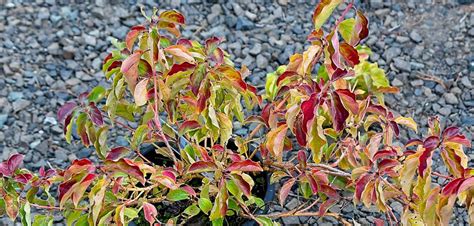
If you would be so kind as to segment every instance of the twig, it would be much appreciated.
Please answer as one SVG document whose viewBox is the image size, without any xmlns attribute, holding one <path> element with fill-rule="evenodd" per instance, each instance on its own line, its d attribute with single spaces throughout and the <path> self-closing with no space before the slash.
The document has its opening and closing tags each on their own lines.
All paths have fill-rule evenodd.
<svg viewBox="0 0 474 226">
<path fill-rule="evenodd" d="M 432 75 L 425 74 L 420 72 L 417 73 L 420 74 L 416 76 L 419 78 L 425 80 L 432 81 L 436 82 L 442 86 L 443 86 L 444 89 L 447 89 L 447 87 L 443 80 L 440 78 L 436 76 Z"/>
</svg>

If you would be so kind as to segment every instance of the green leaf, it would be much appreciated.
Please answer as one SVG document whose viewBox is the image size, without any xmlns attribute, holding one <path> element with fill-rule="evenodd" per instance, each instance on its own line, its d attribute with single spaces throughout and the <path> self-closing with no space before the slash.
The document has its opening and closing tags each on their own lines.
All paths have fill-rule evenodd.
<svg viewBox="0 0 474 226">
<path fill-rule="evenodd" d="M 277 75 L 275 72 L 271 72 L 273 73 L 269 73 L 266 75 L 266 79 L 265 90 L 267 98 L 271 101 L 273 100 L 276 94 L 277 88 L 278 88 L 276 84 L 278 76 Z"/>
<path fill-rule="evenodd" d="M 124 215 L 130 220 L 134 219 L 138 217 L 138 211 L 136 209 L 127 207 L 127 208 L 124 209 Z"/>
<path fill-rule="evenodd" d="M 136 130 L 132 138 L 131 143 L 131 148 L 134 149 L 134 150 L 138 148 L 145 138 L 147 134 L 148 130 L 148 126 L 146 125 L 140 125 Z"/>
<path fill-rule="evenodd" d="M 200 209 L 196 204 L 192 204 L 194 205 L 189 206 L 185 209 L 183 213 L 187 215 L 188 215 L 189 218 L 195 216 L 200 213 Z"/>
<path fill-rule="evenodd" d="M 98 102 L 105 97 L 106 91 L 107 90 L 103 87 L 101 86 L 97 86 L 92 89 L 88 96 L 88 100 L 92 102 Z"/>
<path fill-rule="evenodd" d="M 209 212 L 212 208 L 212 202 L 207 198 L 200 198 L 198 201 L 199 208 L 206 214 L 210 213 Z"/>
<path fill-rule="evenodd" d="M 217 218 L 219 219 L 212 220 L 212 226 L 222 226 L 223 224 L 223 218 Z"/>
<path fill-rule="evenodd" d="M 72 210 L 70 211 L 66 211 L 64 214 L 66 218 L 66 223 L 68 226 L 72 226 L 75 222 L 77 222 L 80 217 L 81 217 L 82 213 L 82 211 L 76 211 Z"/>
<path fill-rule="evenodd" d="M 21 220 L 21 221 L 23 225 L 31 226 L 31 215 L 30 213 L 31 211 L 29 202 L 26 202 L 20 210 Z"/>
<path fill-rule="evenodd" d="M 345 41 L 346 43 L 350 43 L 350 40 L 352 36 L 353 29 L 356 23 L 356 22 L 354 18 L 350 18 L 343 21 L 339 24 L 338 30 L 341 35 Z"/>
<path fill-rule="evenodd" d="M 181 189 L 177 189 L 175 190 L 171 190 L 167 195 L 167 199 L 171 201 L 179 201 L 183 200 L 188 199 L 189 196 L 187 192 Z"/>
<path fill-rule="evenodd" d="M 88 217 L 88 215 L 86 214 L 84 214 L 79 217 L 81 218 L 79 218 L 74 226 L 89 226 Z"/>
<path fill-rule="evenodd" d="M 232 134 L 232 129 L 233 127 L 232 122 L 226 114 L 218 112 L 220 113 L 217 114 L 218 118 L 220 127 L 220 143 L 224 145 L 225 144 L 227 143 Z"/>
<path fill-rule="evenodd" d="M 331 15 L 332 13 L 336 8 L 343 0 L 321 0 L 321 1 L 316 8 L 314 12 L 313 17 L 314 29 L 316 30 L 320 29 L 327 20 Z"/>
<path fill-rule="evenodd" d="M 34 221 L 32 225 L 33 226 L 52 226 L 53 224 L 53 217 L 51 216 L 41 215 L 37 215 L 34 217 Z"/>
<path fill-rule="evenodd" d="M 256 217 L 257 222 L 261 225 L 266 226 L 270 226 L 277 225 L 279 224 L 274 223 L 270 218 L 261 216 L 257 216 L 259 217 Z"/>
</svg>

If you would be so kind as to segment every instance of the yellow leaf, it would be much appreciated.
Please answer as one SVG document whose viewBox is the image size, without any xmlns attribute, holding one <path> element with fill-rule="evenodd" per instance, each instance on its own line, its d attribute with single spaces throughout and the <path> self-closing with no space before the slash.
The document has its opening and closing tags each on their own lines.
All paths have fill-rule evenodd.
<svg viewBox="0 0 474 226">
<path fill-rule="evenodd" d="M 147 91 L 148 79 L 142 79 L 136 86 L 134 91 L 134 95 L 135 104 L 138 106 L 142 106 L 146 104 L 147 100 Z"/>
<path fill-rule="evenodd" d="M 284 142 L 286 135 L 287 130 L 288 128 L 286 124 L 284 124 L 277 127 L 277 128 L 270 131 L 267 136 L 266 148 L 270 151 L 270 153 L 274 155 L 278 160 L 280 163 L 282 160 L 282 154 L 284 146 Z"/>
<path fill-rule="evenodd" d="M 404 117 L 400 116 L 395 119 L 395 122 L 398 124 L 403 125 L 408 127 L 416 132 L 417 132 L 417 125 L 415 121 L 410 117 Z"/>
<path fill-rule="evenodd" d="M 323 153 L 322 149 L 323 147 L 327 142 L 323 132 L 322 125 L 326 119 L 322 116 L 318 116 L 313 119 L 313 120 L 311 128 L 310 127 L 308 142 L 309 140 L 309 146 L 312 151 L 313 155 L 313 161 L 318 164 L 321 160 Z"/>
</svg>

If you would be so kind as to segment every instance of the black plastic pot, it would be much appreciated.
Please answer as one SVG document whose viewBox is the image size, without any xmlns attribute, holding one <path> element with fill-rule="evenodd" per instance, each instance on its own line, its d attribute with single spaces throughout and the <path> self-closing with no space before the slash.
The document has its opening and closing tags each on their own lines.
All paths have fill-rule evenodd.
<svg viewBox="0 0 474 226">
<path fill-rule="evenodd" d="M 172 160 L 155 152 L 155 148 L 153 145 L 149 145 L 141 150 L 142 155 L 149 160 L 155 164 L 160 165 L 168 166 L 172 166 Z M 271 173 L 265 171 L 262 172 L 264 181 L 264 193 L 263 197 L 258 197 L 262 199 L 266 205 L 267 204 L 273 201 L 276 192 L 275 189 L 275 185 L 270 183 Z M 265 205 L 263 209 L 256 210 L 256 214 L 266 214 L 269 210 L 269 206 Z M 253 220 L 247 220 L 242 225 L 246 226 L 250 226 L 259 225 Z M 263 160 L 261 156 L 260 152 L 257 152 L 254 158 L 254 161 L 258 161 L 262 162 Z M 228 147 L 229 149 L 233 150 L 232 147 L 234 147 L 232 139 L 228 142 L 231 143 Z M 138 224 L 131 222 L 128 226 L 135 226 Z M 180 146 L 184 146 L 187 144 L 184 142 L 180 142 Z M 248 150 L 252 153 L 253 146 Z M 175 157 L 180 158 L 180 155 Z"/>
</svg>

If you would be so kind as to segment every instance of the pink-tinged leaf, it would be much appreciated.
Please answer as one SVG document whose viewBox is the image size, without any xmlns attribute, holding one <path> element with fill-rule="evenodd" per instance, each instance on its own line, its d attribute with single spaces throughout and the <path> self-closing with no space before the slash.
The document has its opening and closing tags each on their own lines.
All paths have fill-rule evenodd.
<svg viewBox="0 0 474 226">
<path fill-rule="evenodd" d="M 191 131 L 197 130 L 197 129 L 201 128 L 201 126 L 197 121 L 193 120 L 189 120 L 182 123 L 178 130 L 178 133 L 181 135 L 185 134 Z"/>
<path fill-rule="evenodd" d="M 139 73 L 139 68 L 138 68 L 141 56 L 144 52 L 139 50 L 134 53 L 126 58 L 123 62 L 121 66 L 121 72 L 123 73 L 131 91 L 134 91 L 137 81 Z"/>
<path fill-rule="evenodd" d="M 141 25 L 136 25 L 138 26 L 133 26 L 127 34 L 125 40 L 126 45 L 127 49 L 131 51 L 133 47 L 135 41 L 139 35 L 142 31 L 146 30 L 146 28 L 145 27 Z"/>
<path fill-rule="evenodd" d="M 332 65 L 334 65 L 336 69 L 337 68 L 344 68 L 344 67 L 341 63 L 341 55 L 339 49 L 340 49 L 339 44 L 339 39 L 337 30 L 336 30 L 331 33 L 332 35 L 331 40 L 330 38 L 330 43 L 332 47 L 332 53 L 330 50 L 330 57 Z"/>
<path fill-rule="evenodd" d="M 440 141 L 438 137 L 436 136 L 431 136 L 427 138 L 426 138 L 424 142 L 423 143 L 423 147 L 426 149 L 432 149 L 436 148 L 439 144 Z"/>
<path fill-rule="evenodd" d="M 372 159 L 374 162 L 378 160 L 379 159 L 383 159 L 391 157 L 397 156 L 397 152 L 394 149 L 388 148 L 387 149 L 376 152 Z"/>
<path fill-rule="evenodd" d="M 231 175 L 231 178 L 237 186 L 238 186 L 245 196 L 250 197 L 251 197 L 251 188 L 250 184 L 240 175 L 238 174 L 235 174 Z"/>
<path fill-rule="evenodd" d="M 22 163 L 24 158 L 24 155 L 20 154 L 12 154 L 7 161 L 8 170 L 13 173 Z"/>
<path fill-rule="evenodd" d="M 23 184 L 27 184 L 33 177 L 33 175 L 29 173 L 24 173 L 22 174 L 17 174 L 14 179 L 16 181 Z"/>
<path fill-rule="evenodd" d="M 147 93 L 147 86 L 149 81 L 150 80 L 146 78 L 142 80 L 136 85 L 133 95 L 134 99 L 137 106 L 141 106 L 145 105 L 148 100 Z"/>
<path fill-rule="evenodd" d="M 194 63 L 195 63 L 195 60 L 189 51 L 185 46 L 179 45 L 174 45 L 166 48 L 164 51 L 169 54 L 172 55 L 178 59 L 183 62 Z"/>
<path fill-rule="evenodd" d="M 188 193 L 189 195 L 189 196 L 193 197 L 197 197 L 197 193 L 195 191 L 192 187 L 188 185 L 185 185 L 179 188 L 181 189 Z"/>
<path fill-rule="evenodd" d="M 103 117 L 101 112 L 92 101 L 89 105 L 90 109 L 88 112 L 88 114 L 91 120 L 94 124 L 98 126 L 102 126 L 104 122 L 103 121 Z"/>
<path fill-rule="evenodd" d="M 185 18 L 182 14 L 175 10 L 169 10 L 162 12 L 159 16 L 159 20 L 171 23 L 181 24 L 185 24 Z"/>
<path fill-rule="evenodd" d="M 470 148 L 471 146 L 471 142 L 463 135 L 459 134 L 448 138 L 449 139 L 445 139 L 445 142 L 450 142 L 460 144 Z"/>
<path fill-rule="evenodd" d="M 470 177 L 466 179 L 465 179 L 460 185 L 457 192 L 459 194 L 467 190 L 469 190 L 473 188 L 474 186 L 474 177 Z"/>
<path fill-rule="evenodd" d="M 253 161 L 249 159 L 242 161 L 233 163 L 228 166 L 227 171 L 235 171 L 254 172 L 259 172 L 263 171 L 263 170 L 258 163 Z"/>
<path fill-rule="evenodd" d="M 330 108 L 333 124 L 334 129 L 338 132 L 344 129 L 345 122 L 348 117 L 349 117 L 349 113 L 344 107 L 340 99 L 339 95 L 335 92 L 333 92 Z"/>
<path fill-rule="evenodd" d="M 205 42 L 205 47 L 208 54 L 213 52 L 218 46 L 222 40 L 220 39 L 222 38 L 214 37 L 210 37 L 212 38 L 208 38 Z"/>
<path fill-rule="evenodd" d="M 350 111 L 355 115 L 357 115 L 358 114 L 359 106 L 356 100 L 356 95 L 349 90 L 345 89 L 339 89 L 335 91 L 338 95 L 341 100 L 342 104 L 344 105 L 346 109 Z"/>
<path fill-rule="evenodd" d="M 103 65 L 107 63 L 107 61 L 113 58 L 113 54 L 111 53 L 109 53 L 104 59 L 102 65 L 103 63 Z"/>
<path fill-rule="evenodd" d="M 106 159 L 109 160 L 115 161 L 126 156 L 126 155 L 130 153 L 130 150 L 128 148 L 124 147 L 120 146 L 122 147 L 116 147 L 111 149 L 111 151 L 107 154 Z"/>
<path fill-rule="evenodd" d="M 211 147 L 213 148 L 210 149 L 218 151 L 219 152 L 224 152 L 225 150 L 225 149 L 222 145 L 218 144 L 215 145 Z"/>
<path fill-rule="evenodd" d="M 58 188 L 60 205 L 61 207 L 72 194 L 72 190 L 71 190 L 75 184 L 79 182 L 79 179 L 81 179 L 80 175 L 78 176 L 76 176 L 60 184 Z"/>
<path fill-rule="evenodd" d="M 379 218 L 375 218 L 374 220 L 375 226 L 384 226 L 385 225 L 385 221 Z"/>
<path fill-rule="evenodd" d="M 414 145 L 419 145 L 424 144 L 422 143 L 424 142 L 419 139 L 418 139 L 414 138 L 416 139 L 411 139 L 408 141 L 407 142 L 405 145 L 405 147 L 416 146 Z"/>
<path fill-rule="evenodd" d="M 291 189 L 295 183 L 296 182 L 296 178 L 291 178 L 283 184 L 280 190 L 279 195 L 279 202 L 281 206 L 284 206 L 285 201 L 288 196 Z"/>
<path fill-rule="evenodd" d="M 324 201 L 319 207 L 319 216 L 324 216 L 328 209 L 338 201 L 334 199 L 328 199 Z"/>
<path fill-rule="evenodd" d="M 400 132 L 398 124 L 394 121 L 389 121 L 390 129 L 391 127 L 393 131 L 397 137 L 399 136 Z"/>
<path fill-rule="evenodd" d="M 458 193 L 459 188 L 461 185 L 465 180 L 464 178 L 457 178 L 445 185 L 442 190 L 442 195 L 446 196 L 455 195 Z M 468 184 L 466 184 L 464 188 L 469 184 L 473 183 L 472 182 L 468 182 Z"/>
<path fill-rule="evenodd" d="M 210 97 L 211 94 L 209 88 L 206 88 L 206 89 L 199 93 L 197 105 L 198 109 L 198 113 L 200 113 L 205 109 L 207 101 Z"/>
<path fill-rule="evenodd" d="M 450 138 L 454 136 L 459 134 L 460 133 L 460 129 L 457 127 L 456 127 L 453 126 L 449 127 L 444 130 L 442 134 L 445 139 L 448 138 Z"/>
<path fill-rule="evenodd" d="M 188 168 L 188 173 L 198 173 L 202 172 L 215 171 L 217 168 L 216 164 L 212 162 L 206 161 L 197 161 L 190 165 L 189 170 Z"/>
<path fill-rule="evenodd" d="M 72 102 L 67 102 L 59 109 L 57 113 L 57 117 L 59 122 L 63 123 L 66 118 L 67 117 L 72 114 L 72 113 L 76 107 L 77 106 L 76 103 Z M 65 126 L 67 126 L 66 124 Z"/>
<path fill-rule="evenodd" d="M 154 179 L 159 183 L 170 189 L 174 190 L 178 188 L 178 187 L 176 184 L 176 180 L 174 175 L 166 175 L 163 171 L 162 175 L 157 175 Z"/>
<path fill-rule="evenodd" d="M 319 187 L 318 183 L 314 178 L 312 175 L 306 175 L 306 177 L 308 180 L 310 186 L 313 193 L 314 194 L 318 193 L 319 191 Z"/>
<path fill-rule="evenodd" d="M 366 174 L 361 175 L 357 181 L 356 183 L 355 192 L 355 197 L 358 202 L 361 200 L 362 192 L 364 191 L 367 184 L 373 177 L 373 174 L 365 173 Z"/>
<path fill-rule="evenodd" d="M 400 164 L 397 160 L 393 159 L 385 159 L 381 161 L 376 165 L 378 166 L 378 170 L 379 174 L 383 175 L 385 173 L 390 170 L 394 167 L 400 165 Z"/>
<path fill-rule="evenodd" d="M 424 178 L 424 174 L 426 169 L 430 164 L 431 166 L 431 157 L 432 149 L 425 149 L 423 153 L 420 155 L 419 160 L 418 174 L 423 178 Z"/>
<path fill-rule="evenodd" d="M 157 218 L 158 213 L 154 205 L 151 204 L 147 202 L 143 202 L 143 209 L 145 218 L 150 224 L 151 226 L 155 221 L 156 216 Z"/>
<path fill-rule="evenodd" d="M 348 71 L 344 69 L 337 68 L 332 74 L 331 79 L 331 81 L 335 81 L 346 76 L 347 74 L 348 76 Z"/>
<path fill-rule="evenodd" d="M 174 74 L 179 72 L 191 70 L 195 68 L 196 66 L 197 65 L 186 62 L 184 62 L 180 64 L 173 64 L 170 70 L 169 70 L 167 75 L 170 76 Z"/>
<path fill-rule="evenodd" d="M 368 112 L 381 116 L 386 116 L 387 114 L 387 109 L 384 107 L 380 105 L 371 105 L 367 108 L 367 112 Z"/>
<path fill-rule="evenodd" d="M 90 173 L 94 172 L 96 168 L 95 167 L 90 160 L 86 159 L 80 159 L 78 160 L 74 160 L 71 165 L 64 173 L 64 178 L 66 178 L 67 179 L 72 177 L 72 175 L 77 174 L 84 173 Z"/>
<path fill-rule="evenodd" d="M 145 182 L 145 176 L 138 165 L 131 160 L 126 158 L 124 158 L 117 161 L 106 160 L 104 163 L 105 165 L 106 170 L 113 172 L 121 172 L 126 174 L 136 179 L 142 183 L 144 186 Z"/>
<path fill-rule="evenodd" d="M 79 204 L 79 202 L 83 196 L 85 191 L 86 191 L 90 184 L 92 183 L 96 176 L 95 174 L 88 174 L 80 183 L 76 185 L 72 194 L 72 200 L 75 207 Z"/>
<path fill-rule="evenodd" d="M 343 44 L 340 44 L 339 50 L 342 56 L 350 67 L 354 67 L 355 65 L 359 64 L 360 60 L 359 59 L 359 55 L 356 49 L 350 45 L 346 43 L 341 43 Z"/>
<path fill-rule="evenodd" d="M 303 169 L 306 168 L 307 163 L 307 159 L 306 152 L 303 150 L 299 150 L 297 154 L 298 161 L 300 165 Z"/>
<path fill-rule="evenodd" d="M 117 194 L 119 190 L 123 180 L 123 177 L 119 177 L 119 178 L 114 179 L 112 190 L 113 195 L 114 194 Z"/>
<path fill-rule="evenodd" d="M 283 157 L 283 152 L 285 145 L 285 140 L 286 134 L 288 129 L 286 124 L 283 124 L 279 126 L 279 127 L 272 130 L 267 134 L 266 148 L 268 149 L 273 156 L 277 158 L 277 160 L 281 162 Z"/>
<path fill-rule="evenodd" d="M 215 62 L 215 66 L 213 67 L 218 67 L 224 63 L 224 53 L 222 49 L 220 48 L 218 48 L 214 50 L 209 56 L 212 61 Z"/>
</svg>

